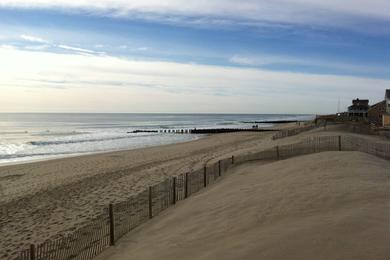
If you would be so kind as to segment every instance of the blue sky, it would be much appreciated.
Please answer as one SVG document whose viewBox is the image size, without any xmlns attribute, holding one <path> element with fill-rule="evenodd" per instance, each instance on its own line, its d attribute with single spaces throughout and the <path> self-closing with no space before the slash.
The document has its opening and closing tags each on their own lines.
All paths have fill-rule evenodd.
<svg viewBox="0 0 390 260">
<path fill-rule="evenodd" d="M 268 113 L 327 113 L 336 112 L 338 99 L 345 108 L 353 97 L 371 98 L 372 103 L 382 99 L 385 88 L 390 88 L 390 4 L 383 1 L 346 0 L 342 3 L 332 0 L 324 4 L 314 0 L 240 1 L 224 0 L 194 1 L 185 2 L 172 0 L 162 3 L 153 0 L 139 1 L 112 0 L 108 1 L 90 1 L 82 0 L 77 2 L 36 0 L 28 1 L 11 1 L 4 0 L 0 4 L 0 64 L 3 74 L 0 78 L 0 87 L 3 93 L 0 108 L 4 112 L 185 112 Z"/>
</svg>

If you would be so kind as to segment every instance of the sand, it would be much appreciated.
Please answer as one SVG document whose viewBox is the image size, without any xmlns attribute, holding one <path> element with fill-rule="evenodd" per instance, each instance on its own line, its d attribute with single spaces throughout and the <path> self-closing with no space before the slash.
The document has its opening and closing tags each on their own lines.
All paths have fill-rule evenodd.
<svg viewBox="0 0 390 260">
<path fill-rule="evenodd" d="M 241 166 L 217 184 L 167 210 L 151 221 L 137 228 L 121 239 L 117 245 L 102 253 L 97 259 L 119 260 L 136 259 L 150 260 L 213 259 L 313 259 L 389 259 L 390 253 L 390 162 L 359 152 L 325 152 L 327 153 L 309 155 L 267 164 L 254 163 Z"/>
<path fill-rule="evenodd" d="M 231 154 L 236 151 L 258 149 L 261 140 L 270 140 L 271 133 L 240 133 L 216 135 L 190 142 L 128 151 L 124 151 L 60 159 L 10 166 L 0 167 L 0 232 L 0 259 L 6 259 L 20 250 L 27 247 L 31 242 L 40 243 L 59 234 L 65 234 L 79 227 L 102 212 L 105 207 L 110 203 L 124 200 L 131 195 L 139 192 L 169 176 L 180 174 L 195 168 L 199 168 L 208 161 Z"/>
<path fill-rule="evenodd" d="M 64 235 L 83 225 L 100 213 L 109 203 L 122 201 L 169 176 L 177 175 L 201 167 L 206 163 L 215 161 L 219 159 L 269 148 L 278 144 L 293 143 L 310 136 L 343 134 L 340 129 L 328 127 L 326 131 L 319 129 L 284 139 L 273 141 L 271 132 L 257 133 L 234 133 L 209 136 L 199 140 L 177 144 L 133 150 L 98 154 L 15 165 L 0 167 L 0 259 L 7 259 L 14 255 L 21 249 L 27 248 L 30 243 L 40 243 L 48 239 L 54 238 L 60 234 Z M 378 139 L 373 137 L 365 138 Z"/>
</svg>

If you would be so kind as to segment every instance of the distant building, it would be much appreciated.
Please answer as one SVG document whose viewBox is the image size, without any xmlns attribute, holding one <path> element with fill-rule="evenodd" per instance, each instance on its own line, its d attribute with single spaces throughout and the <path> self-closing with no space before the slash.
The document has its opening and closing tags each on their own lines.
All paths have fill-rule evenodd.
<svg viewBox="0 0 390 260">
<path fill-rule="evenodd" d="M 348 107 L 348 113 L 349 117 L 366 117 L 368 116 L 369 104 L 369 100 L 367 99 L 360 99 L 358 98 L 352 101 L 352 105 Z"/>
<path fill-rule="evenodd" d="M 390 113 L 390 89 L 387 89 L 385 95 L 386 107 L 386 111 L 389 115 Z"/>
<path fill-rule="evenodd" d="M 385 100 L 382 101 L 370 107 L 368 111 L 368 118 L 369 122 L 378 126 L 384 126 L 382 127 L 390 126 L 390 89 L 387 89 L 385 93 Z"/>
<path fill-rule="evenodd" d="M 386 100 L 384 100 L 371 106 L 369 110 L 368 111 L 368 116 L 369 122 L 377 126 L 382 126 L 383 124 L 383 116 L 386 112 L 387 105 L 386 104 Z"/>
<path fill-rule="evenodd" d="M 385 127 L 390 126 L 390 89 L 387 89 L 385 95 L 386 108 L 386 112 L 383 115 L 383 124 L 381 124 Z"/>
</svg>

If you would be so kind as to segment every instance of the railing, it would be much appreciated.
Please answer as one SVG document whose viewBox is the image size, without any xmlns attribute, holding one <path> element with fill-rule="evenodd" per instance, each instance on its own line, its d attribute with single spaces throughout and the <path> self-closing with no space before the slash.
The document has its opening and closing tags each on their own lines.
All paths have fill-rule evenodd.
<svg viewBox="0 0 390 260">
<path fill-rule="evenodd" d="M 146 222 L 177 202 L 187 198 L 204 188 L 214 183 L 227 174 L 232 167 L 248 162 L 261 160 L 266 161 L 279 160 L 297 156 L 328 151 L 359 151 L 371 154 L 386 159 L 390 159 L 390 143 L 370 142 L 363 138 L 352 136 L 325 136 L 323 137 L 311 137 L 302 142 L 288 145 L 278 146 L 265 150 L 248 154 L 229 157 L 208 165 L 203 168 L 167 179 L 120 203 L 110 204 L 105 211 L 88 225 L 79 229 L 70 235 L 54 240 L 50 240 L 38 245 L 33 245 L 19 253 L 18 260 L 88 260 L 94 257 L 136 227 Z"/>
</svg>

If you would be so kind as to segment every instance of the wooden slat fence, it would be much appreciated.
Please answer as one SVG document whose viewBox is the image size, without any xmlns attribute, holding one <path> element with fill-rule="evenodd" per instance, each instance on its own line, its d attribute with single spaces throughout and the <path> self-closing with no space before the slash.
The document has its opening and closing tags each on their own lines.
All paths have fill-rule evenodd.
<svg viewBox="0 0 390 260">
<path fill-rule="evenodd" d="M 216 163 L 212 163 L 212 164 L 206 167 L 206 176 L 207 174 L 206 181 L 207 185 L 210 185 L 216 182 L 219 176 L 219 165 L 217 161 Z"/>
<path fill-rule="evenodd" d="M 181 174 L 176 177 L 176 181 L 175 190 L 176 188 L 175 197 L 176 195 L 175 201 L 180 201 L 185 199 L 186 197 L 186 174 Z"/>
<path fill-rule="evenodd" d="M 287 129 L 279 131 L 274 135 L 273 136 L 273 140 L 279 139 L 291 136 L 300 134 L 300 133 L 314 129 L 319 126 L 313 124 L 311 125 L 310 125 L 302 127 L 290 129 Z"/>
<path fill-rule="evenodd" d="M 352 136 L 343 136 L 341 144 L 342 146 L 342 150 L 349 151 L 359 151 L 363 152 L 379 157 L 386 159 L 390 159 L 390 144 L 387 143 L 371 142 L 366 139 L 360 137 Z"/>
<path fill-rule="evenodd" d="M 204 169 L 202 168 L 200 169 L 199 169 L 189 173 L 187 173 L 188 179 L 188 186 L 187 195 L 188 197 L 204 188 Z"/>
<path fill-rule="evenodd" d="M 172 179 L 166 179 L 166 180 L 162 182 L 151 187 L 152 197 L 152 217 L 156 216 L 163 211 L 173 204 L 173 183 Z"/>
<path fill-rule="evenodd" d="M 96 218 L 89 224 L 67 236 L 53 240 L 49 240 L 36 246 L 33 251 L 32 249 L 22 251 L 18 259 L 23 260 L 67 260 L 65 259 L 84 260 L 91 259 L 109 246 L 109 224 L 108 213 L 106 212 Z"/>
<path fill-rule="evenodd" d="M 225 158 L 227 159 L 220 160 L 221 168 L 221 175 L 224 176 L 228 173 L 229 169 L 231 169 L 233 165 L 232 162 L 232 158 Z"/>
<path fill-rule="evenodd" d="M 149 196 L 148 189 L 136 195 L 131 197 L 126 201 L 121 202 L 113 205 L 114 217 L 114 223 L 115 231 L 114 233 L 115 241 L 139 225 L 145 222 L 149 219 Z"/>
</svg>

